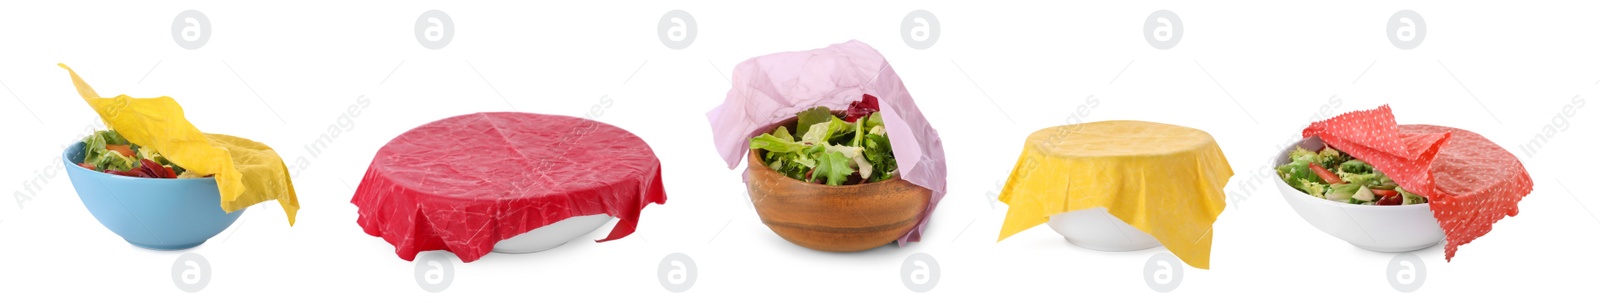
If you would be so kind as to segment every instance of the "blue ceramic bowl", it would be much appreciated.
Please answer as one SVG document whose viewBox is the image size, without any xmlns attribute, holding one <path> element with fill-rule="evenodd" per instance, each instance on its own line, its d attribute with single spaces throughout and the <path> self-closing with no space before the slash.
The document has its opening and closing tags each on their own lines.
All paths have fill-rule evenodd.
<svg viewBox="0 0 1600 303">
<path fill-rule="evenodd" d="M 211 178 L 171 179 L 134 178 L 93 171 L 76 165 L 84 158 L 84 144 L 80 142 L 66 149 L 62 157 L 67 173 L 78 195 L 86 207 L 100 223 L 135 246 L 158 250 L 179 250 L 195 247 L 223 231 L 240 217 L 243 210 L 227 213 L 220 208 L 220 197 L 215 180 Z"/>
</svg>

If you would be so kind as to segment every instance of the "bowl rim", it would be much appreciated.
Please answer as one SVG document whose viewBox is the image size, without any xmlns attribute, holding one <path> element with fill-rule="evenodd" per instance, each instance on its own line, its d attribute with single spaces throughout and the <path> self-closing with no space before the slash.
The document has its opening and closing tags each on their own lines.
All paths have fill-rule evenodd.
<svg viewBox="0 0 1600 303">
<path fill-rule="evenodd" d="M 1288 189 L 1301 196 L 1324 203 L 1341 207 L 1350 208 L 1360 208 L 1365 209 L 1373 207 L 1378 207 L 1396 209 L 1405 209 L 1421 207 L 1429 207 L 1432 203 L 1428 203 L 1405 205 L 1366 205 L 1345 203 L 1314 197 L 1291 186 L 1280 176 L 1276 173 L 1276 167 L 1283 165 L 1287 160 L 1287 155 L 1297 147 L 1305 146 L 1308 144 L 1327 145 L 1317 136 L 1303 138 L 1295 143 L 1288 146 L 1275 155 L 1272 161 L 1273 178 L 1278 186 Z M 1286 200 L 1296 200 L 1286 197 Z"/>
<path fill-rule="evenodd" d="M 137 182 L 215 182 L 214 177 L 188 178 L 148 178 L 123 176 L 102 172 L 104 171 L 95 171 L 84 168 L 78 165 L 73 160 L 71 156 L 74 151 L 81 151 L 86 144 L 81 141 L 77 141 L 67 147 L 61 154 L 61 159 L 68 170 L 74 169 L 101 175 L 115 179 Z"/>
<path fill-rule="evenodd" d="M 846 188 L 859 187 L 896 182 L 907 182 L 901 176 L 900 172 L 897 170 L 895 175 L 888 179 L 875 182 L 867 182 L 856 184 L 836 185 L 818 184 L 790 178 L 777 172 L 760 161 L 760 152 L 758 149 L 748 148 L 748 144 L 746 144 L 748 155 L 745 162 L 748 169 L 756 169 L 752 167 L 759 167 L 759 170 L 780 175 L 785 180 L 805 184 L 806 187 L 825 188 Z M 758 137 L 762 134 L 770 133 L 779 126 L 784 126 L 791 123 L 797 123 L 798 117 L 790 117 L 785 119 L 759 128 L 760 131 L 746 139 L 746 141 Z M 836 116 L 842 115 L 843 111 L 829 109 Z"/>
</svg>

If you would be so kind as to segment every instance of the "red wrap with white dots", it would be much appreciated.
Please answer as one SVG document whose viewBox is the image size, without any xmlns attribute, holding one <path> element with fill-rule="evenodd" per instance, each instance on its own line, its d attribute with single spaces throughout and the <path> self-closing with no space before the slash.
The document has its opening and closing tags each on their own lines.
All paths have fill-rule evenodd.
<svg viewBox="0 0 1600 303">
<path fill-rule="evenodd" d="M 1515 216 L 1518 212 L 1517 203 L 1532 191 L 1532 181 L 1522 164 L 1514 155 L 1480 135 L 1466 130 L 1432 125 L 1398 125 L 1389 107 L 1385 105 L 1375 109 L 1346 113 L 1330 119 L 1313 123 L 1302 132 L 1304 137 L 1317 136 L 1333 147 L 1369 163 L 1389 176 L 1408 191 L 1428 197 L 1431 210 L 1446 235 L 1446 259 L 1451 260 L 1460 246 L 1488 233 L 1492 224 L 1507 216 Z"/>
</svg>

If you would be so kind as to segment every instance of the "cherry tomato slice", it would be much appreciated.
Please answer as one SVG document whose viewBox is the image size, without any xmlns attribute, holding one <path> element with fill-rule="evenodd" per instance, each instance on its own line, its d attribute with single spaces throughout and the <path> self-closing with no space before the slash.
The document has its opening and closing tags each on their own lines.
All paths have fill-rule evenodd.
<svg viewBox="0 0 1600 303">
<path fill-rule="evenodd" d="M 1331 184 L 1342 184 L 1346 183 L 1335 174 L 1328 170 L 1315 163 L 1309 163 L 1309 168 L 1320 178 L 1326 183 Z"/>
<path fill-rule="evenodd" d="M 1393 190 L 1375 189 L 1370 189 L 1375 195 L 1388 197 L 1397 196 L 1399 195 L 1398 191 Z"/>
<path fill-rule="evenodd" d="M 130 157 L 134 156 L 133 150 L 127 145 L 115 145 L 109 144 L 105 146 L 107 150 L 114 151 L 125 156 Z"/>
</svg>

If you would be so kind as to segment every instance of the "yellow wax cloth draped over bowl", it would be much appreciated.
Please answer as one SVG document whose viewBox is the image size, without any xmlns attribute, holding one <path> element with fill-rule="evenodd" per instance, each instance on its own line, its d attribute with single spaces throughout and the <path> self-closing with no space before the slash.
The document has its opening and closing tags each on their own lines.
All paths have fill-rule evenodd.
<svg viewBox="0 0 1600 303">
<path fill-rule="evenodd" d="M 265 144 L 233 136 L 202 133 L 186 119 L 181 107 L 171 97 L 135 98 L 124 95 L 108 98 L 101 97 L 68 66 L 61 64 L 69 73 L 80 95 L 100 116 L 108 128 L 117 132 L 130 142 L 143 148 L 151 148 L 175 164 L 199 175 L 211 175 L 216 181 L 223 210 L 230 213 L 268 200 L 277 200 L 286 213 L 290 226 L 294 224 L 299 205 L 286 166 L 279 155 Z"/>
<path fill-rule="evenodd" d="M 998 198 L 1010 206 L 998 239 L 1004 239 L 1027 229 L 1047 222 L 1052 215 L 1101 207 L 1128 224 L 1151 235 L 1187 264 L 1200 269 L 1209 269 L 1212 224 L 1225 208 L 1224 187 L 1233 172 L 1220 148 L 1208 133 L 1187 127 L 1142 121 L 1105 121 L 1045 128 L 1031 134 L 1017 163 Z"/>
</svg>

